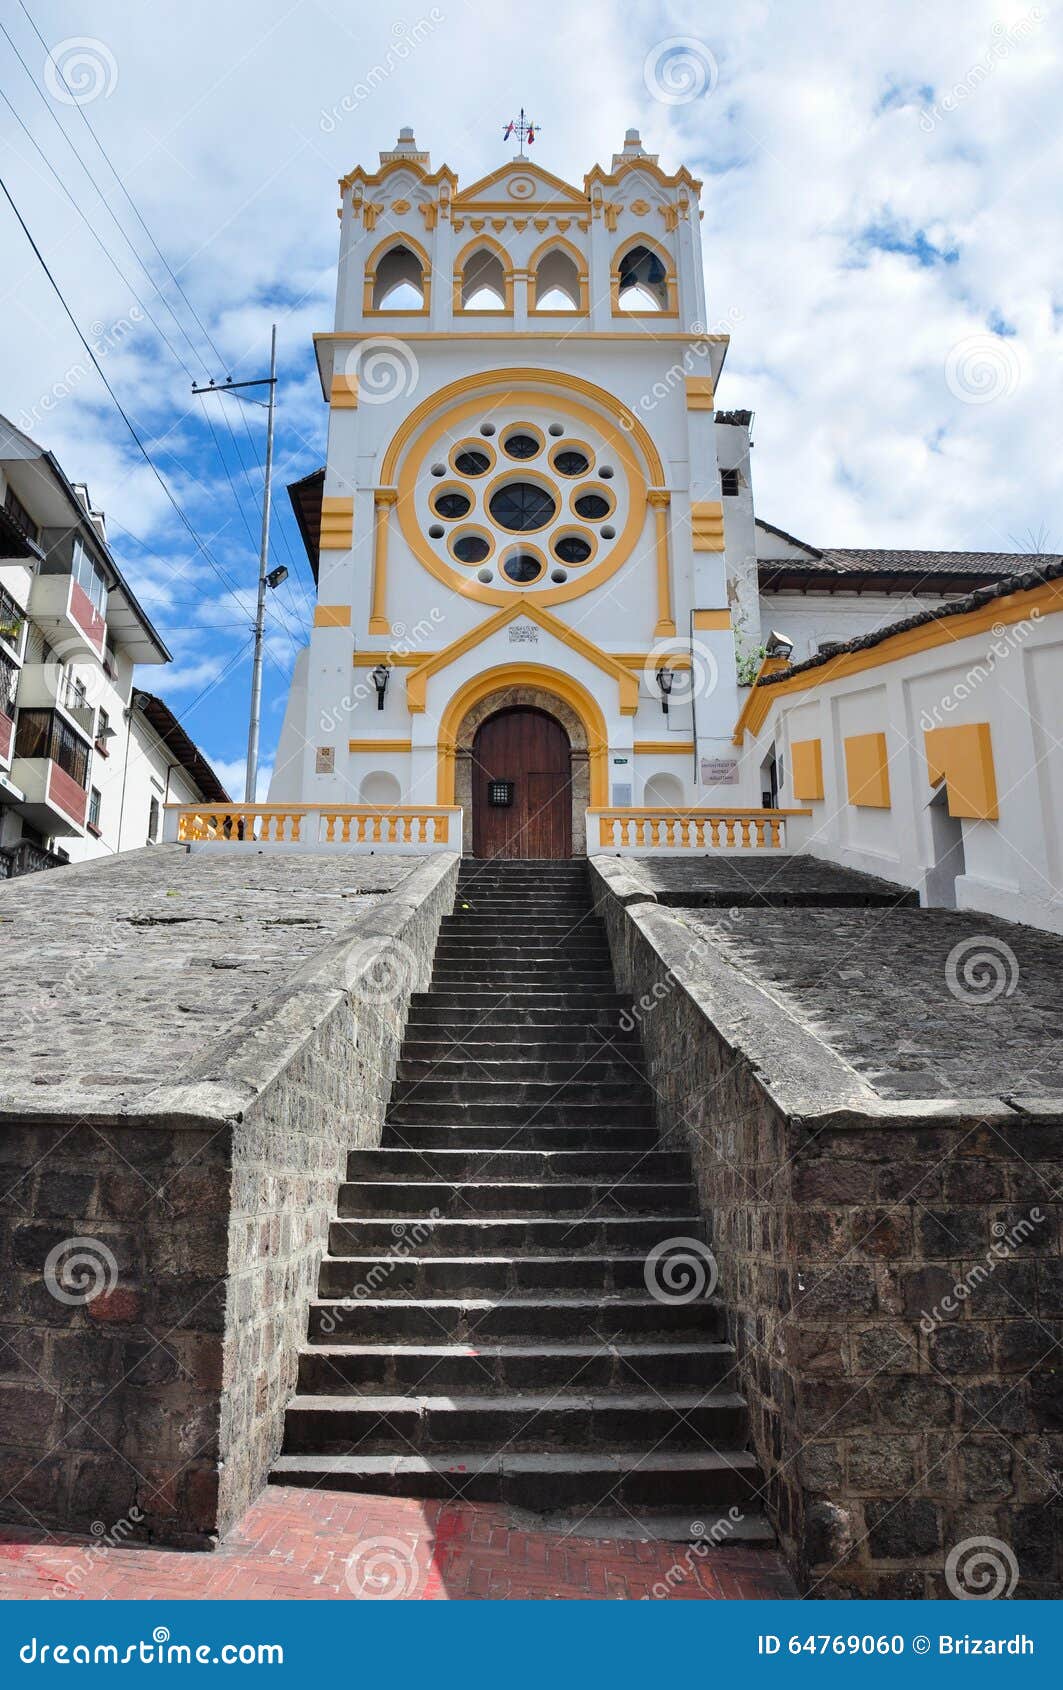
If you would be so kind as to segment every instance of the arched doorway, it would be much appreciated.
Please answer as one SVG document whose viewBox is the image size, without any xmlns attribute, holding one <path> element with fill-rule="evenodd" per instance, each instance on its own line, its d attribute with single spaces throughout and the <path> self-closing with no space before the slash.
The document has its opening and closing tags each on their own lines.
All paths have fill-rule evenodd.
<svg viewBox="0 0 1063 1690">
<path fill-rule="evenodd" d="M 543 710 L 526 706 L 505 708 L 491 715 L 477 728 L 472 749 L 473 852 L 477 858 L 566 858 L 572 856 L 572 751 L 568 734 L 557 719 Z"/>
</svg>

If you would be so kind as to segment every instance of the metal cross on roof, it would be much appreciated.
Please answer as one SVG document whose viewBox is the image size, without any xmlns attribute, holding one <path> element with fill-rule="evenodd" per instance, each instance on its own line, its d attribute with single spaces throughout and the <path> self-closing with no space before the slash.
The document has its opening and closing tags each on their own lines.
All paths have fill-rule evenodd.
<svg viewBox="0 0 1063 1690">
<path fill-rule="evenodd" d="M 522 106 L 518 119 L 509 121 L 504 129 L 503 136 L 504 141 L 508 139 L 514 134 L 518 137 L 520 159 L 527 158 L 524 150 L 525 142 L 530 146 L 540 132 L 541 126 L 526 117 L 525 111 Z"/>
</svg>

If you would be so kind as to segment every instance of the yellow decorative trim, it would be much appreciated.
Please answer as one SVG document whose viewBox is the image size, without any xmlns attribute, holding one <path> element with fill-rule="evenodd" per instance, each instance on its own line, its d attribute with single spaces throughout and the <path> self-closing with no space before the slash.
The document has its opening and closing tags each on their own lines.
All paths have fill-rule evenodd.
<svg viewBox="0 0 1063 1690">
<path fill-rule="evenodd" d="M 457 735 L 464 718 L 475 704 L 492 693 L 511 686 L 532 686 L 553 694 L 570 705 L 582 721 L 587 737 L 590 801 L 592 805 L 604 805 L 607 795 L 607 731 L 604 715 L 594 697 L 579 683 L 559 670 L 526 663 L 500 666 L 477 675 L 462 686 L 445 707 L 440 722 L 437 745 L 437 795 L 449 793 L 449 798 L 437 796 L 437 803 L 454 804 Z"/>
<path fill-rule="evenodd" d="M 712 411 L 714 407 L 714 384 L 711 376 L 688 376 L 685 380 L 687 411 Z"/>
<path fill-rule="evenodd" d="M 667 740 L 668 741 L 633 741 L 634 754 L 658 755 L 665 754 L 693 754 L 695 747 L 694 741 Z"/>
<path fill-rule="evenodd" d="M 333 375 L 331 387 L 330 402 L 333 409 L 355 409 L 358 404 L 358 376 L 339 373 Z"/>
<path fill-rule="evenodd" d="M 386 634 L 391 631 L 386 611 L 388 522 L 390 510 L 397 500 L 399 491 L 392 487 L 378 487 L 374 493 L 374 537 L 371 608 L 369 630 L 370 634 Z"/>
<path fill-rule="evenodd" d="M 452 306 L 454 316 L 491 316 L 502 317 L 514 311 L 514 272 L 510 255 L 501 244 L 489 236 L 478 235 L 463 247 L 454 260 Z M 504 305 L 494 310 L 482 308 L 468 309 L 462 302 L 465 269 L 470 259 L 481 251 L 488 252 L 500 260 L 503 270 L 503 291 Z"/>
<path fill-rule="evenodd" d="M 522 366 L 494 370 L 460 378 L 426 398 L 401 424 L 386 451 L 382 468 L 382 480 L 389 483 L 394 480 L 398 458 L 410 438 L 428 418 L 444 409 L 451 402 L 495 387 L 511 398 L 508 388 L 521 384 L 572 391 L 598 405 L 612 415 L 636 443 L 646 462 L 650 481 L 662 487 L 666 479 L 662 460 L 656 446 L 641 420 L 625 405 L 605 389 L 580 377 L 553 370 Z M 542 394 L 532 393 L 532 401 L 542 404 Z M 436 338 L 451 339 L 451 335 L 444 333 Z M 600 427 L 600 420 L 596 417 L 591 420 Z M 499 335 L 499 339 L 521 337 Z M 644 338 L 639 335 L 627 338 Z"/>
<path fill-rule="evenodd" d="M 891 807 L 887 743 L 885 733 L 874 732 L 846 738 L 843 743 L 846 769 L 848 803 L 856 807 L 887 809 Z"/>
<path fill-rule="evenodd" d="M 412 751 L 412 740 L 399 738 L 383 738 L 377 739 L 364 738 L 348 740 L 348 752 L 357 753 L 393 752 L 404 753 Z"/>
<path fill-rule="evenodd" d="M 405 457 L 399 477 L 399 522 L 406 542 L 431 575 L 448 588 L 486 605 L 505 606 L 512 601 L 512 588 L 485 584 L 456 573 L 447 559 L 441 558 L 426 536 L 418 516 L 416 490 L 421 466 L 443 428 L 453 431 L 463 430 L 469 418 L 482 416 L 485 402 L 482 387 L 497 380 L 499 371 L 484 377 L 468 377 L 452 386 L 475 395 L 448 412 L 442 409 L 448 390 L 435 395 L 401 427 L 384 457 L 384 473 L 394 464 L 396 442 L 421 411 L 434 416 L 435 430 L 426 431 Z M 630 440 L 642 426 L 636 422 L 629 433 L 611 424 L 564 395 L 551 395 L 552 406 L 577 418 L 582 427 L 604 434 L 615 457 L 621 462 L 628 481 L 630 506 L 625 526 L 599 562 L 566 583 L 543 586 L 536 594 L 537 603 L 546 605 L 562 603 L 578 597 L 606 581 L 629 559 L 645 524 L 644 478 Z M 543 404 L 543 393 L 515 388 L 506 391 L 505 398 L 514 409 L 521 410 Z M 521 372 L 548 385 L 572 385 L 576 379 L 543 370 Z M 525 477 L 536 474 L 515 461 L 506 478 Z M 491 483 L 483 498 L 486 506 L 497 483 Z M 603 395 L 603 402 L 613 411 L 619 403 Z"/>
<path fill-rule="evenodd" d="M 551 536 L 550 545 L 551 554 L 557 564 L 566 569 L 582 569 L 588 567 L 593 562 L 598 550 L 598 537 L 594 532 L 577 522 L 568 523 Z M 558 555 L 556 547 L 563 539 L 577 537 L 590 547 L 589 556 L 581 562 L 574 562 L 562 558 Z"/>
<path fill-rule="evenodd" d="M 411 713 L 424 712 L 427 680 L 520 616 L 526 616 L 616 681 L 619 695 L 619 707 L 622 714 L 635 715 L 638 708 L 638 680 L 625 666 L 544 608 L 541 595 L 507 594 L 508 602 L 493 615 L 437 653 L 423 659 L 407 677 L 407 704 Z M 534 673 L 538 666 L 527 665 Z"/>
<path fill-rule="evenodd" d="M 647 496 L 654 513 L 658 616 L 653 635 L 657 639 L 675 636 L 676 628 L 672 604 L 668 510 L 671 496 L 667 488 L 651 488 Z"/>
<path fill-rule="evenodd" d="M 508 580 L 513 580 L 505 572 L 505 562 L 516 556 L 528 558 L 539 566 L 539 574 L 530 581 L 519 585 L 532 586 L 542 579 L 546 572 L 548 565 L 547 557 L 538 546 L 525 542 L 519 537 L 510 537 L 505 541 L 503 553 L 499 561 L 500 573 Z"/>
<path fill-rule="evenodd" d="M 635 341 L 643 345 L 648 341 L 729 347 L 731 337 L 727 334 L 705 333 L 694 330 L 671 330 L 655 333 L 648 327 L 633 331 L 572 328 L 565 336 L 565 340 Z M 402 336 L 404 341 L 440 341 L 471 340 L 482 343 L 485 337 L 483 327 L 463 328 L 459 325 L 446 330 L 412 330 Z M 370 328 L 338 331 L 317 331 L 312 336 L 315 346 L 333 343 L 353 343 L 374 338 L 376 331 Z M 500 343 L 552 337 L 554 330 L 500 329 L 490 337 Z M 564 316 L 574 321 L 580 316 L 578 310 L 540 315 Z M 496 317 L 502 318 L 505 313 L 495 312 Z M 637 314 L 625 312 L 621 316 L 632 316 Z"/>
<path fill-rule="evenodd" d="M 772 687 L 759 688 L 755 683 L 736 724 L 733 743 L 740 745 L 745 732 L 757 734 L 769 715 L 774 697 L 792 695 L 945 645 L 1007 625 L 1063 610 L 1063 579 L 1057 579 L 995 599 L 959 615 L 939 618 L 899 632 L 873 647 L 837 654 L 825 663 L 789 676 Z M 776 672 L 788 666 L 781 660 L 773 660 L 772 670 L 763 665 L 760 674 Z"/>
<path fill-rule="evenodd" d="M 314 627 L 351 627 L 351 605 L 328 605 L 319 603 L 315 608 L 314 621 Z"/>
<path fill-rule="evenodd" d="M 483 210 L 487 209 L 513 211 L 517 206 L 538 213 L 548 210 L 565 214 L 580 209 L 590 209 L 585 195 L 571 184 L 547 171 L 535 163 L 522 161 L 518 164 L 507 163 L 453 196 L 454 208 Z M 527 176 L 558 192 L 561 198 L 548 204 L 533 199 L 486 201 L 482 198 L 484 191 L 514 175 Z"/>
<path fill-rule="evenodd" d="M 457 567 L 464 569 L 482 568 L 493 558 L 496 548 L 495 536 L 490 530 L 468 517 L 459 519 L 453 530 L 447 534 L 446 541 L 448 551 Z M 483 539 L 488 545 L 488 550 L 484 557 L 476 563 L 464 562 L 456 557 L 454 547 L 458 540 L 474 536 Z"/>
<path fill-rule="evenodd" d="M 695 631 L 723 631 L 730 630 L 732 623 L 731 613 L 729 609 L 718 609 L 714 610 L 694 610 L 693 615 L 693 627 Z"/>
<path fill-rule="evenodd" d="M 642 671 L 652 661 L 654 668 L 666 667 L 676 670 L 688 670 L 692 667 L 690 654 L 683 652 L 657 652 L 651 653 L 608 653 L 617 661 L 628 667 Z"/>
<path fill-rule="evenodd" d="M 366 262 L 363 284 L 363 315 L 378 317 L 407 317 L 428 316 L 430 312 L 432 270 L 430 258 L 426 249 L 413 235 L 403 232 L 393 232 L 377 245 Z M 379 262 L 388 252 L 400 246 L 408 248 L 421 262 L 422 307 L 396 310 L 389 308 L 378 308 L 373 306 L 373 296 Z"/>
<path fill-rule="evenodd" d="M 989 820 L 1000 819 L 990 728 L 989 723 L 983 722 L 924 730 L 924 737 L 930 785 L 937 788 L 944 779 L 946 785 L 948 814 L 952 817 Z"/>
<path fill-rule="evenodd" d="M 354 497 L 329 496 L 321 499 L 320 550 L 347 550 L 353 543 Z"/>
<path fill-rule="evenodd" d="M 824 796 L 822 757 L 822 742 L 819 738 L 792 742 L 790 749 L 792 777 L 791 782 L 794 797 L 803 800 L 822 800 Z"/>
<path fill-rule="evenodd" d="M 372 668 L 382 665 L 397 668 L 414 668 L 424 661 L 426 657 L 434 654 L 423 652 L 403 652 L 387 650 L 370 650 L 362 649 L 354 651 L 352 660 L 355 667 Z"/>
<path fill-rule="evenodd" d="M 524 421 L 516 421 L 505 424 L 499 436 L 500 451 L 507 464 L 520 468 L 531 463 L 532 459 L 513 456 L 506 449 L 506 440 L 521 434 L 525 434 L 536 439 L 538 443 L 538 452 L 534 456 L 541 456 L 546 447 L 546 439 L 540 426 Z"/>
<path fill-rule="evenodd" d="M 597 495 L 605 500 L 609 508 L 602 517 L 592 520 L 604 522 L 608 521 L 616 511 L 617 497 L 612 487 L 606 482 L 591 480 L 578 485 L 570 485 L 568 497 L 569 510 L 575 520 L 585 522 L 592 519 L 582 516 L 576 509 L 577 500 L 589 495 Z"/>
<path fill-rule="evenodd" d="M 692 549 L 696 552 L 720 552 L 724 550 L 724 530 L 723 507 L 721 501 L 702 501 L 692 503 L 690 509 Z"/>
</svg>

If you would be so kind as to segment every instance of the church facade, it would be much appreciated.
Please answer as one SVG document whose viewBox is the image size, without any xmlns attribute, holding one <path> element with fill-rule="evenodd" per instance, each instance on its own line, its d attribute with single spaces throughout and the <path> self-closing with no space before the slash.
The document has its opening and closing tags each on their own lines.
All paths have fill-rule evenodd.
<svg viewBox="0 0 1063 1690">
<path fill-rule="evenodd" d="M 755 518 L 750 471 L 750 413 L 715 404 L 729 336 L 709 331 L 701 248 L 700 184 L 683 168 L 669 175 L 630 130 L 621 152 L 573 187 L 522 156 L 466 188 L 446 166 L 435 171 L 407 129 L 373 173 L 357 168 L 342 180 L 336 326 L 315 341 L 324 394 L 330 406 L 326 466 L 289 490 L 318 580 L 313 636 L 294 673 L 269 802 L 334 807 L 461 806 L 461 843 L 466 854 L 544 857 L 582 854 L 596 812 L 748 811 L 776 807 L 779 787 L 772 759 L 743 756 L 734 728 L 764 655 L 812 656 L 826 641 L 849 637 L 1000 576 L 1007 564 L 945 554 L 823 551 Z"/>
</svg>

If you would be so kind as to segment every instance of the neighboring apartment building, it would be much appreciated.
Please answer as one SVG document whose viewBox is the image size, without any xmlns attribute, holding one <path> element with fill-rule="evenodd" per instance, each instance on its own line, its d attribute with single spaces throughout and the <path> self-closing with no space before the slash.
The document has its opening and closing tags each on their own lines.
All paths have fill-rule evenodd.
<svg viewBox="0 0 1063 1690">
<path fill-rule="evenodd" d="M 162 807 L 168 802 L 228 801 L 213 771 L 159 697 L 133 688 L 134 665 L 167 663 L 171 656 L 122 576 L 107 544 L 103 514 L 92 509 L 86 486 L 70 483 L 54 456 L 0 416 L 0 878 L 145 845 L 162 839 Z"/>
</svg>

